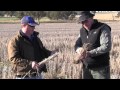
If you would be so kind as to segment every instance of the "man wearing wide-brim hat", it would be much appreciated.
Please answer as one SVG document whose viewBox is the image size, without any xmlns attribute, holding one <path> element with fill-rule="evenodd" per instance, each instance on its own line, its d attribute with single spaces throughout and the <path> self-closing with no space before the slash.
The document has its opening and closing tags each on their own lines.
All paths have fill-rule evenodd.
<svg viewBox="0 0 120 90">
<path fill-rule="evenodd" d="M 111 48 L 111 27 L 104 23 L 98 22 L 98 20 L 94 19 L 93 20 L 94 14 L 89 11 L 82 11 L 80 14 L 79 23 L 83 25 L 82 26 L 80 30 L 79 38 L 77 40 L 75 44 L 75 50 L 78 56 L 77 62 L 80 61 L 82 61 L 83 65 L 83 79 L 110 79 L 110 61 L 109 63 L 110 57 L 110 53 L 109 55 Z M 86 46 L 85 45 L 89 47 L 84 48 L 82 48 Z"/>
<path fill-rule="evenodd" d="M 90 18 L 93 18 L 94 14 L 89 12 L 90 11 L 84 11 L 86 12 L 83 11 L 81 12 L 80 13 L 79 21 L 77 22 L 81 23 L 86 20 Z"/>
</svg>

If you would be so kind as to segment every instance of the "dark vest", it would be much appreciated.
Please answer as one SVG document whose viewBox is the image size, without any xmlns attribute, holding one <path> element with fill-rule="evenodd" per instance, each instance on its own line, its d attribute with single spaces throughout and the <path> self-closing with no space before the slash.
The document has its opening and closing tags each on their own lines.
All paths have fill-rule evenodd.
<svg viewBox="0 0 120 90">
<path fill-rule="evenodd" d="M 92 26 L 91 30 L 89 31 L 85 30 L 85 28 L 83 28 L 80 30 L 80 34 L 82 42 L 82 44 L 86 43 L 90 43 L 91 45 L 88 51 L 96 48 L 100 46 L 100 37 L 102 29 L 102 28 L 106 26 L 110 28 L 111 31 L 111 28 L 107 25 L 96 21 Z M 109 58 L 110 60 L 109 56 L 109 52 L 98 56 L 86 58 L 86 61 L 85 59 L 83 63 L 86 65 L 84 66 L 87 66 L 89 68 L 95 68 L 99 67 L 108 66 L 109 64 Z"/>
</svg>

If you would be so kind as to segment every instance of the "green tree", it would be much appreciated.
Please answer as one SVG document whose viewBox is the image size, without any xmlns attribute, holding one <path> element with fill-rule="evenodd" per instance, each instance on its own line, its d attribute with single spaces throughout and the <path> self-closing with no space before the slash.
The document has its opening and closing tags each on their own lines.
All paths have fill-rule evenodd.
<svg viewBox="0 0 120 90">
<path fill-rule="evenodd" d="M 51 19 L 56 20 L 54 19 L 58 20 L 59 18 L 59 11 L 48 11 L 47 13 L 46 11 L 46 16 L 50 18 Z"/>
<path fill-rule="evenodd" d="M 17 17 L 21 19 L 22 17 L 28 15 L 34 17 L 38 22 L 39 23 L 40 18 L 44 17 L 46 15 L 44 11 L 17 11 L 16 14 Z"/>
<path fill-rule="evenodd" d="M 15 16 L 20 19 L 24 16 L 25 16 L 25 12 L 23 11 L 16 11 Z"/>
<path fill-rule="evenodd" d="M 5 14 L 11 17 L 15 14 L 16 11 L 5 11 Z"/>
<path fill-rule="evenodd" d="M 61 12 L 60 16 L 61 14 L 60 18 L 63 19 L 67 19 L 65 20 L 69 19 L 70 14 L 71 15 L 75 15 L 78 14 L 74 11 L 61 11 Z"/>
<path fill-rule="evenodd" d="M 39 23 L 40 23 L 39 20 L 46 15 L 45 11 L 32 11 L 31 13 L 31 17 L 32 15 L 38 22 Z"/>
<path fill-rule="evenodd" d="M 4 16 L 5 12 L 4 11 L 0 11 L 0 16 Z"/>
<path fill-rule="evenodd" d="M 71 14 L 78 14 L 74 11 L 49 11 L 48 10 L 47 15 L 50 19 L 58 19 L 56 20 L 61 19 L 66 19 L 64 20 L 68 19 Z"/>
</svg>

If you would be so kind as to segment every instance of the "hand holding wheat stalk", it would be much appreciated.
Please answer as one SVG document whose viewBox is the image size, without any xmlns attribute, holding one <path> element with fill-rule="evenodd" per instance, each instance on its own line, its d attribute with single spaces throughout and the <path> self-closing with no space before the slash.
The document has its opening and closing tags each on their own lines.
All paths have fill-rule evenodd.
<svg viewBox="0 0 120 90">
<path fill-rule="evenodd" d="M 80 52 L 76 53 L 74 63 L 77 64 L 83 61 L 83 58 L 84 60 L 87 56 L 87 52 L 89 49 L 91 45 L 89 44 L 91 43 L 84 43 L 82 48 L 81 48 Z"/>
</svg>

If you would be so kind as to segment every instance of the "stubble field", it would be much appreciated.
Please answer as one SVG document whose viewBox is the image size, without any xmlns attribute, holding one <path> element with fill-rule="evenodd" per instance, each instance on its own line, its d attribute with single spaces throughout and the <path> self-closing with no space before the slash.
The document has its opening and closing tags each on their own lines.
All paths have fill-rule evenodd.
<svg viewBox="0 0 120 90">
<path fill-rule="evenodd" d="M 46 63 L 48 71 L 47 73 L 42 73 L 45 79 L 79 79 L 80 77 L 80 71 L 81 67 L 80 64 L 73 64 L 74 56 L 75 52 L 74 49 L 74 45 L 77 38 L 79 34 L 79 30 L 81 26 L 80 24 L 74 23 L 42 23 L 34 29 L 40 33 L 39 36 L 41 39 L 45 47 L 50 50 L 55 50 L 53 49 L 59 48 L 59 53 L 58 57 L 55 58 L 47 63 Z M 3 79 L 12 79 L 13 77 L 13 75 L 11 71 L 11 65 L 8 60 L 7 50 L 7 46 L 8 42 L 12 36 L 16 34 L 20 29 L 21 28 L 20 24 L 0 24 L 0 78 Z M 111 79 L 116 79 L 120 78 L 120 39 L 120 22 L 105 22 L 110 25 L 112 29 L 112 49 L 110 55 L 111 77 Z"/>
</svg>

